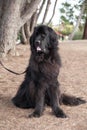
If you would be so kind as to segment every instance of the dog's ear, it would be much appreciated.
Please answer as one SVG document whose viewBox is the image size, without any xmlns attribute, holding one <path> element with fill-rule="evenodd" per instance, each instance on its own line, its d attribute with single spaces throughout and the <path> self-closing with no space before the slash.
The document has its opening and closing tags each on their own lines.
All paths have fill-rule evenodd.
<svg viewBox="0 0 87 130">
<path fill-rule="evenodd" d="M 56 48 L 58 45 L 58 37 L 56 33 L 52 28 L 48 27 L 49 33 L 50 37 L 49 35 L 50 39 L 50 43 L 52 47 L 52 48 Z"/>
</svg>

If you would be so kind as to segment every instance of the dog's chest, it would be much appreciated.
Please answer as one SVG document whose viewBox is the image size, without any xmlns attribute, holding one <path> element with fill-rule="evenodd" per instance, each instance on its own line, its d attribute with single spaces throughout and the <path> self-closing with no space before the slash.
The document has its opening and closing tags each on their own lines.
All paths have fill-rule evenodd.
<svg viewBox="0 0 87 130">
<path fill-rule="evenodd" d="M 58 64 L 54 62 L 55 63 L 49 62 L 43 62 L 45 63 L 41 63 L 39 66 L 39 69 L 40 71 L 45 77 L 50 79 L 57 78 L 57 77 L 59 73 L 59 65 Z"/>
</svg>

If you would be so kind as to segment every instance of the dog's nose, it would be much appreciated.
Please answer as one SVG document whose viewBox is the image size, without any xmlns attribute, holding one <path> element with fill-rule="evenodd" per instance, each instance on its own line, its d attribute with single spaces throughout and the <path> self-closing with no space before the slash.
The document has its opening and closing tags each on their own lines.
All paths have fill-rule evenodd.
<svg viewBox="0 0 87 130">
<path fill-rule="evenodd" d="M 40 40 L 36 40 L 35 43 L 39 45 L 40 45 L 41 41 L 40 43 Z"/>
</svg>

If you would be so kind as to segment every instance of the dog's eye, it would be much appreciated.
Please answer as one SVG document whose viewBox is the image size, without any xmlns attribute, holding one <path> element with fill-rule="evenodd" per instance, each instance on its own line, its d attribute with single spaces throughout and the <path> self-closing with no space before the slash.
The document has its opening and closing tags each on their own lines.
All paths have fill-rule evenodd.
<svg viewBox="0 0 87 130">
<path fill-rule="evenodd" d="M 45 34 L 42 34 L 41 37 L 44 38 L 45 38 Z"/>
</svg>

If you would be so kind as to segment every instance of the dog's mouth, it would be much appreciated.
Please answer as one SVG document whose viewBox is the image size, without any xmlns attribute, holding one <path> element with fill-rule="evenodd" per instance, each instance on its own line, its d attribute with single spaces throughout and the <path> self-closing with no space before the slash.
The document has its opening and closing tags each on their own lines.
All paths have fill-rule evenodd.
<svg viewBox="0 0 87 130">
<path fill-rule="evenodd" d="M 49 52 L 49 50 L 45 48 L 42 49 L 40 46 L 37 46 L 36 49 L 37 54 L 40 55 L 42 54 L 47 55 Z"/>
<path fill-rule="evenodd" d="M 37 46 L 36 49 L 37 52 L 41 52 L 42 51 L 41 47 Z"/>
<path fill-rule="evenodd" d="M 43 49 L 39 46 L 36 47 L 36 52 L 39 54 L 44 54 L 45 53 L 45 49 Z"/>
</svg>

